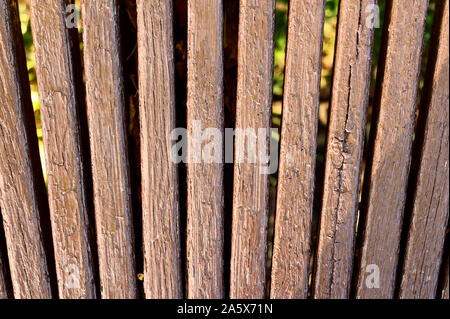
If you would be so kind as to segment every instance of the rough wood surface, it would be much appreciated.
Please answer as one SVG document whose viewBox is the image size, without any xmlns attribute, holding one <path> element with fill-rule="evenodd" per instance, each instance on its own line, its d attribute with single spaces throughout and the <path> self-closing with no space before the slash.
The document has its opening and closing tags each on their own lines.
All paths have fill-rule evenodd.
<svg viewBox="0 0 450 319">
<path fill-rule="evenodd" d="M 310 267 L 311 239 L 311 228 L 314 186 L 314 174 L 316 158 L 316 141 L 320 88 L 322 45 L 325 1 L 309 1 L 295 0 L 290 3 L 285 83 L 283 108 L 279 174 L 272 270 L 271 298 L 307 298 Z"/>
<path fill-rule="evenodd" d="M 88 112 L 95 208 L 101 291 L 102 298 L 133 298 L 137 297 L 134 249 L 134 239 L 131 200 L 127 142 L 124 93 L 120 46 L 119 17 L 118 1 L 91 0 L 82 2 L 84 53 L 86 80 L 86 89 Z"/>
<path fill-rule="evenodd" d="M 263 298 L 265 293 L 268 208 L 269 190 L 269 176 L 261 173 L 261 163 L 250 163 L 250 156 L 257 155 L 248 153 L 244 148 L 236 147 L 235 151 L 232 232 L 230 275 L 230 298 Z M 272 92 L 273 72 L 273 41 L 275 0 L 244 0 L 240 2 L 238 48 L 238 73 L 236 119 L 236 128 L 243 130 L 249 129 L 269 129 L 271 125 Z M 236 134 L 236 141 L 245 139 L 242 131 Z M 246 159 L 239 163 L 235 160 L 240 158 Z M 265 146 L 268 151 L 269 139 Z"/>
<path fill-rule="evenodd" d="M 188 43 L 187 118 L 189 154 L 188 160 L 187 181 L 188 194 L 187 201 L 187 298 L 224 298 L 223 271 L 223 238 L 224 234 L 223 211 L 224 198 L 223 191 L 223 135 L 219 139 L 221 149 L 208 150 L 204 144 L 216 141 L 205 132 L 202 143 L 202 136 L 195 136 L 195 129 L 217 128 L 222 134 L 224 117 L 223 102 L 223 15 L 222 0 L 193 0 L 188 2 Z M 220 161 L 208 163 L 204 156 L 216 154 L 220 152 Z"/>
<path fill-rule="evenodd" d="M 362 214 L 365 220 L 362 224 L 363 233 L 357 278 L 356 298 L 393 298 L 404 207 L 416 108 L 425 20 L 429 0 L 417 0 L 409 1 L 393 0 L 388 28 L 387 49 L 384 58 L 384 67 L 377 79 L 380 89 L 377 94 L 374 106 L 378 114 L 377 121 L 373 126 L 374 144 L 370 146 L 374 151 L 366 170 L 363 209 Z M 373 265 L 379 268 L 379 288 L 370 284 L 375 282 L 376 272 Z"/>
<path fill-rule="evenodd" d="M 412 161 L 420 161 L 413 203 L 412 215 L 409 230 L 399 297 L 410 299 L 414 298 L 429 299 L 435 298 L 437 290 L 439 274 L 449 214 L 449 63 L 449 5 L 447 0 L 445 4 L 442 22 L 439 39 L 439 45 L 437 57 L 430 54 L 430 59 L 436 59 L 430 78 L 425 83 L 424 92 L 429 91 L 429 95 L 424 95 L 425 102 L 421 104 L 419 116 L 426 116 L 425 131 L 423 135 L 423 144 L 420 158 L 412 158 Z"/>
<path fill-rule="evenodd" d="M 86 199 L 86 191 L 80 133 L 79 112 L 79 101 L 75 84 L 75 70 L 72 55 L 73 46 L 79 42 L 73 43 L 70 32 L 66 25 L 66 10 L 67 0 L 32 0 L 31 5 L 31 16 L 33 36 L 36 55 L 36 65 L 39 90 L 41 118 L 46 162 L 49 199 L 59 294 L 60 298 L 96 298 L 91 251 L 88 234 L 89 221 L 87 215 L 94 212 L 88 212 L 88 205 Z"/>
<path fill-rule="evenodd" d="M 2 208 L 3 223 L 7 244 L 8 255 L 15 298 L 52 298 L 52 292 L 48 266 L 50 262 L 41 223 L 48 223 L 48 204 L 46 198 L 45 186 L 40 165 L 33 111 L 31 102 L 25 55 L 18 14 L 17 1 L 0 0 L 0 142 L 0 204 Z"/>
<path fill-rule="evenodd" d="M 175 91 L 172 18 L 172 0 L 167 0 L 156 2 L 144 0 L 137 0 L 138 21 L 139 85 L 141 133 L 142 191 L 143 207 L 144 276 L 145 294 L 147 298 L 183 298 L 180 252 L 178 179 L 176 164 L 171 161 L 171 151 L 172 147 L 171 132 L 175 127 Z"/>
<path fill-rule="evenodd" d="M 329 123 L 324 188 L 314 286 L 314 298 L 348 298 L 350 294 L 357 213 L 359 206 L 360 180 L 365 133 L 371 74 L 372 50 L 374 28 L 366 23 L 366 8 L 377 3 L 377 0 L 342 0 L 339 6 L 339 21 L 335 59 L 332 97 Z"/>
</svg>

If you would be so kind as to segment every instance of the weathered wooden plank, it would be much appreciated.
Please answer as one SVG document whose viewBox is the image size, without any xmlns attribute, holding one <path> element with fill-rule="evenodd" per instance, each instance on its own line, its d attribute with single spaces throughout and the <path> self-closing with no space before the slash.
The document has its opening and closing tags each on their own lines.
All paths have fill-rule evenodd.
<svg viewBox="0 0 450 319">
<path fill-rule="evenodd" d="M 251 163 L 251 157 L 256 156 L 255 151 L 248 148 L 250 143 L 246 143 L 248 147 L 235 147 L 233 208 L 232 225 L 232 246 L 230 268 L 230 298 L 263 298 L 265 289 L 266 246 L 269 190 L 268 176 L 261 173 L 261 162 Z M 236 129 L 242 130 L 235 133 L 236 143 L 243 145 L 246 138 L 245 132 L 248 128 L 256 135 L 259 129 L 269 129 L 271 124 L 272 89 L 273 73 L 273 40 L 275 0 L 244 0 L 240 2 L 238 48 L 238 78 L 236 116 Z M 268 150 L 269 139 L 263 145 Z"/>
<path fill-rule="evenodd" d="M 449 5 L 447 0 L 441 10 L 443 10 L 442 26 L 435 29 L 439 37 L 439 46 L 437 50 L 437 55 L 429 54 L 429 58 L 436 61 L 430 64 L 424 89 L 424 98 L 420 107 L 419 121 L 426 121 L 423 132 L 416 132 L 416 137 L 419 135 L 423 136 L 423 142 L 420 158 L 413 158 L 412 161 L 420 161 L 417 177 L 417 182 L 413 200 L 413 205 L 399 294 L 399 298 L 406 298 L 435 299 L 449 214 L 449 83 Z"/>
<path fill-rule="evenodd" d="M 0 143 L 0 202 L 1 206 L 14 294 L 15 298 L 49 298 L 53 296 L 51 286 L 49 265 L 51 261 L 44 232 L 41 223 L 49 222 L 45 185 L 43 179 L 40 164 L 33 110 L 31 102 L 25 55 L 18 13 L 17 1 L 1 0 L 0 5 Z"/>
<path fill-rule="evenodd" d="M 374 26 L 366 23 L 367 9 L 377 4 L 377 0 L 341 0 L 339 10 L 339 21 L 335 59 L 332 97 L 329 123 L 324 188 L 314 286 L 314 298 L 348 298 L 350 294 L 357 213 L 359 206 L 360 180 L 367 111 L 371 74 L 371 67 Z"/>
<path fill-rule="evenodd" d="M 372 125 L 374 134 L 372 147 L 373 153 L 366 169 L 362 215 L 364 219 L 362 223 L 363 232 L 357 279 L 356 298 L 392 298 L 394 290 L 400 238 L 408 175 L 418 89 L 425 18 L 429 0 L 419 0 L 407 1 L 393 0 L 391 4 L 386 53 L 384 57 L 384 67 L 377 78 L 379 89 L 374 105 L 377 121 Z M 379 283 L 377 276 L 379 269 Z"/>
<path fill-rule="evenodd" d="M 130 188 L 129 166 L 128 161 L 124 92 L 120 48 L 119 17 L 118 1 L 91 0 L 82 2 L 83 30 L 86 85 L 92 168 L 99 263 L 101 290 L 102 298 L 133 298 L 137 297 L 134 249 L 134 240 Z"/>
<path fill-rule="evenodd" d="M 271 291 L 271 298 L 306 298 L 308 290 L 309 271 L 311 247 L 311 227 L 313 200 L 317 126 L 320 89 L 321 61 L 325 1 L 297 1 L 290 1 L 287 50 L 286 55 L 286 69 L 281 139 L 280 161 L 273 256 Z"/>
<path fill-rule="evenodd" d="M 157 2 L 142 0 L 137 0 L 137 8 L 139 67 L 139 86 L 141 130 L 142 195 L 143 205 L 144 278 L 145 294 L 147 298 L 183 298 L 181 272 L 179 218 L 179 205 L 177 165 L 170 159 L 172 146 L 171 133 L 175 126 L 175 91 L 172 18 L 172 0 L 166 0 Z"/>
<path fill-rule="evenodd" d="M 223 273 L 223 238 L 224 234 L 223 209 L 224 202 L 223 185 L 223 129 L 224 123 L 223 96 L 223 15 L 222 0 L 190 0 L 188 4 L 188 52 L 187 109 L 188 151 L 187 188 L 188 192 L 187 203 L 187 298 L 224 298 Z M 217 129 L 220 135 L 209 135 L 207 131 L 201 132 L 207 128 Z M 207 149 L 204 143 L 216 143 L 220 143 L 211 149 Z M 211 161 L 204 156 L 213 157 Z"/>
<path fill-rule="evenodd" d="M 84 98 L 77 95 L 75 78 L 76 67 L 72 51 L 79 42 L 74 40 L 73 33 L 76 29 L 70 30 L 66 25 L 66 7 L 69 2 L 62 0 L 31 0 L 31 16 L 33 36 L 36 55 L 36 65 L 39 90 L 41 118 L 46 162 L 49 198 L 58 285 L 60 298 L 96 298 L 90 242 L 88 235 L 89 223 L 88 214 L 93 213 L 88 210 L 85 180 L 83 169 L 84 164 L 81 145 L 79 109 Z"/>
</svg>

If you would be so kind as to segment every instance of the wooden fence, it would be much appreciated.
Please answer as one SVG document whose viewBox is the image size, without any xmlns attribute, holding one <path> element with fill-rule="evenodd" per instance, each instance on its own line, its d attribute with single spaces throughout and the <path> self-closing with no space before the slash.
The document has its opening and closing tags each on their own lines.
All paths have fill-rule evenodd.
<svg viewBox="0 0 450 319">
<path fill-rule="evenodd" d="M 370 135 L 365 144 L 375 27 L 369 15 L 377 0 L 340 0 L 324 174 L 323 189 L 317 193 L 316 155 L 325 0 L 290 0 L 284 93 L 273 245 L 268 231 L 270 187 L 268 174 L 260 174 L 261 163 L 237 162 L 233 164 L 196 162 L 176 164 L 171 160 L 172 132 L 180 123 L 188 132 L 188 151 L 196 147 L 193 133 L 199 120 L 203 126 L 226 130 L 224 103 L 228 92 L 224 80 L 224 0 L 187 0 L 187 67 L 185 117 L 178 110 L 176 65 L 174 61 L 174 15 L 181 0 L 136 0 L 138 65 L 140 169 L 130 164 L 128 121 L 130 109 L 124 93 L 130 79 L 124 77 L 126 58 L 123 54 L 125 39 L 120 10 L 124 1 L 82 0 L 83 57 L 80 53 L 77 29 L 67 27 L 67 0 L 30 0 L 31 16 L 39 92 L 47 181 L 45 185 L 41 168 L 17 0 L 0 0 L 0 203 L 3 228 L 0 232 L 0 298 L 309 298 L 449 298 L 448 262 L 449 172 L 449 0 L 437 0 L 425 79 L 416 118 L 425 23 L 429 0 L 387 0 Z M 240 0 L 237 39 L 237 79 L 234 128 L 271 128 L 275 0 Z M 316 194 L 322 195 L 319 227 L 313 226 L 313 201 Z M 249 154 L 236 146 L 235 159 Z M 141 177 L 138 187 L 133 186 L 136 174 Z M 133 204 L 138 191 L 140 208 Z M 268 150 L 269 137 L 262 142 Z"/>
</svg>

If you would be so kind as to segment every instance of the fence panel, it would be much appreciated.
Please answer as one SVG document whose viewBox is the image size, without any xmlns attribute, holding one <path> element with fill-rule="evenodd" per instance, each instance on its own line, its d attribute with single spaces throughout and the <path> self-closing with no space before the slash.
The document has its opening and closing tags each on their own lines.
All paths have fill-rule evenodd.
<svg viewBox="0 0 450 319">
<path fill-rule="evenodd" d="M 330 113 L 324 187 L 314 285 L 314 298 L 348 298 L 350 293 L 353 266 L 356 223 L 359 204 L 361 170 L 366 124 L 367 109 L 369 101 L 373 38 L 375 26 L 371 20 L 367 20 L 368 12 L 377 4 L 377 0 L 341 0 L 339 10 L 339 25 L 337 29 L 337 40 L 334 67 L 333 87 Z"/>
<path fill-rule="evenodd" d="M 265 298 L 267 290 L 267 235 L 270 187 L 266 159 L 274 160 L 270 140 L 273 86 L 275 9 L 278 4 L 275 0 L 239 0 L 238 62 L 234 142 L 225 126 L 224 98 L 233 99 L 233 93 L 224 95 L 224 75 L 235 77 L 231 68 L 224 74 L 224 44 L 224 0 L 190 0 L 180 9 L 176 0 L 136 0 L 137 18 L 129 10 L 134 2 L 94 0 L 82 1 L 86 100 L 84 94 L 77 26 L 68 15 L 68 7 L 74 0 L 29 0 L 48 182 L 48 198 L 42 172 L 17 0 L 0 0 L 0 247 L 0 298 L 103 298 L 139 298 L 136 263 L 141 261 L 134 241 L 142 229 L 145 298 L 225 298 L 229 289 L 229 298 Z M 339 0 L 338 21 L 323 192 L 316 261 L 312 253 L 313 208 L 323 37 L 326 0 L 290 0 L 289 5 L 282 124 L 270 290 L 270 298 L 307 298 L 310 287 L 311 298 L 449 298 L 447 236 L 449 216 L 449 0 L 435 1 L 435 17 L 416 131 L 415 126 L 425 28 L 429 0 L 387 0 L 368 151 L 363 155 L 378 0 Z M 142 219 L 133 214 L 132 186 L 138 183 L 130 174 L 125 84 L 123 65 L 128 65 L 121 39 L 125 24 L 136 18 L 137 31 L 142 192 Z M 182 103 L 183 96 L 176 97 L 175 81 L 179 74 L 187 89 L 187 129 L 176 129 L 176 102 Z M 174 38 L 174 9 L 187 14 L 187 23 Z M 229 145 L 233 144 L 233 189 L 228 189 L 224 163 L 232 161 Z M 225 219 L 227 191 L 232 205 L 230 244 Z M 186 225 L 180 205 L 185 203 L 183 189 L 187 190 Z M 187 161 L 186 184 L 177 169 Z M 363 191 L 360 195 L 363 157 L 366 162 Z M 187 56 L 187 80 L 181 74 Z M 177 68 L 174 56 L 183 55 Z M 130 21 L 120 19 L 128 12 Z M 182 39 L 187 30 L 187 45 Z"/>
<path fill-rule="evenodd" d="M 100 280 L 102 289 L 101 294 L 103 298 L 137 298 L 133 224 L 127 142 L 124 92 L 120 45 L 118 1 L 91 0 L 82 2 L 84 53 L 86 84 L 86 95 L 88 111 L 96 223 L 99 258 Z"/>
<path fill-rule="evenodd" d="M 224 234 L 223 209 L 223 126 L 224 121 L 223 98 L 223 9 L 221 0 L 193 0 L 188 2 L 188 44 L 187 109 L 188 144 L 189 148 L 187 172 L 187 278 L 187 298 L 224 298 L 223 275 L 223 238 Z M 218 132 L 204 130 L 212 128 Z"/>
<path fill-rule="evenodd" d="M 412 161 L 420 161 L 417 176 L 417 182 L 413 202 L 412 216 L 409 231 L 399 297 L 404 298 L 421 298 L 428 299 L 435 298 L 437 289 L 440 268 L 449 213 L 449 120 L 449 24 L 448 1 L 444 1 L 439 14 L 443 15 L 441 28 L 439 21 L 435 29 L 436 35 L 439 39 L 439 46 L 436 53 L 431 52 L 429 56 L 430 62 L 424 88 L 419 120 L 425 122 L 424 132 L 416 132 L 416 139 L 423 143 L 420 158 L 412 158 Z"/>
<path fill-rule="evenodd" d="M 76 27 L 70 30 L 66 24 L 66 0 L 33 1 L 31 3 L 31 16 L 34 45 L 36 54 L 36 64 L 40 103 L 40 111 L 45 151 L 49 200 L 59 293 L 60 298 L 95 298 L 96 296 L 89 232 L 89 214 L 93 214 L 87 202 L 86 183 L 83 167 L 85 165 L 81 142 L 79 109 L 83 106 L 84 98 L 78 94 L 80 82 L 76 83 L 76 63 L 73 50 L 78 44 Z"/>
<path fill-rule="evenodd" d="M 374 105 L 376 124 L 372 125 L 371 142 L 369 147 L 373 150 L 366 170 L 363 198 L 363 235 L 356 294 L 357 298 L 393 298 L 405 199 L 409 167 L 409 162 L 416 108 L 425 20 L 429 0 L 399 1 L 388 2 L 391 8 L 387 8 L 390 20 L 386 22 L 387 48 L 382 54 L 384 59 L 377 77 L 378 85 Z M 375 289 L 366 277 L 379 270 L 379 288 Z"/>
<path fill-rule="evenodd" d="M 272 89 L 273 73 L 273 59 L 274 49 L 273 44 L 275 0 L 269 0 L 257 1 L 253 0 L 242 0 L 240 4 L 238 47 L 238 73 L 236 119 L 236 130 L 241 128 L 241 132 L 236 132 L 236 144 L 242 144 L 235 147 L 234 179 L 231 256 L 230 268 L 230 298 L 263 298 L 265 290 L 265 278 L 269 188 L 269 180 L 267 175 L 261 173 L 261 165 L 257 163 L 249 163 L 244 141 L 250 139 L 245 137 L 245 130 L 250 129 L 255 135 L 259 128 L 269 130 L 271 123 Z M 268 149 L 268 140 L 263 146 Z M 235 159 L 246 159 L 240 162 Z"/>
<path fill-rule="evenodd" d="M 143 219 L 144 265 L 144 285 L 146 298 L 183 298 L 181 271 L 180 248 L 178 178 L 176 165 L 171 161 L 171 132 L 175 127 L 175 90 L 172 23 L 172 1 L 168 0 L 157 2 L 139 0 L 137 3 L 138 23 L 139 85 L 141 132 L 141 144 Z"/>
<path fill-rule="evenodd" d="M 15 298 L 53 298 L 50 277 L 52 273 L 51 238 L 47 237 L 49 220 L 48 206 L 43 178 L 40 164 L 33 110 L 31 101 L 25 54 L 19 21 L 17 1 L 0 0 L 0 141 L 0 202 L 2 210 L 3 223 L 8 250 L 8 255 Z"/>
</svg>

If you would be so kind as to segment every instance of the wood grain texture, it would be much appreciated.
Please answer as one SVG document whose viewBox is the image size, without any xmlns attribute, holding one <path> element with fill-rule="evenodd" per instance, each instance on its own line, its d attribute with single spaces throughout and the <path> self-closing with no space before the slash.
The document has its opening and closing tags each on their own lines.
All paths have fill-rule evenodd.
<svg viewBox="0 0 450 319">
<path fill-rule="evenodd" d="M 424 95 L 424 101 L 420 108 L 420 116 L 426 116 L 425 130 L 423 134 L 423 144 L 420 158 L 412 158 L 412 161 L 420 161 L 417 177 L 417 184 L 414 196 L 412 214 L 408 237 L 399 297 L 406 298 L 434 299 L 436 295 L 445 237 L 449 214 L 449 59 L 449 5 L 447 0 L 445 2 L 441 29 L 436 31 L 440 33 L 437 56 L 428 55 L 436 59 L 429 81 L 425 82 L 424 92 L 429 91 L 429 95 Z M 416 136 L 421 133 L 417 132 Z"/>
<path fill-rule="evenodd" d="M 364 218 L 363 226 L 362 246 L 359 258 L 356 293 L 356 298 L 393 298 L 404 207 L 416 108 L 425 20 L 429 0 L 419 0 L 407 1 L 393 0 L 391 4 L 390 19 L 388 27 L 387 48 L 384 58 L 384 67 L 377 78 L 379 89 L 374 106 L 378 115 L 373 127 L 373 155 L 369 160 L 365 175 L 362 214 Z M 379 270 L 379 289 L 367 284 L 373 271 L 368 267 L 375 264 Z"/>
<path fill-rule="evenodd" d="M 89 224 L 88 214 L 94 212 L 89 212 L 86 197 L 86 190 L 80 134 L 79 111 L 80 103 L 75 86 L 75 69 L 71 51 L 78 42 L 74 43 L 69 30 L 66 26 L 66 6 L 68 2 L 64 0 L 32 0 L 31 5 L 31 16 L 33 36 L 36 55 L 36 66 L 39 89 L 41 119 L 46 162 L 50 210 L 52 226 L 59 294 L 60 298 L 96 298 L 91 250 L 88 234 Z"/>
<path fill-rule="evenodd" d="M 98 249 L 101 291 L 102 298 L 137 298 L 134 247 L 134 238 L 130 189 L 130 184 L 126 127 L 124 91 L 120 46 L 119 17 L 118 1 L 89 0 L 82 3 L 85 72 L 91 153 Z"/>
<path fill-rule="evenodd" d="M 176 164 L 171 161 L 171 132 L 175 127 L 175 91 L 172 20 L 172 0 L 165 0 L 156 2 L 144 0 L 137 0 L 138 21 L 139 85 L 141 133 L 142 190 L 143 206 L 144 276 L 145 294 L 147 298 L 183 298 L 180 252 L 178 179 Z"/>
<path fill-rule="evenodd" d="M 205 132 L 203 136 L 197 136 L 195 131 L 200 129 L 215 128 L 223 133 L 224 120 L 223 97 L 223 15 L 222 0 L 190 0 L 188 4 L 188 45 L 187 112 L 188 146 L 187 187 L 187 249 L 186 253 L 187 261 L 187 298 L 224 298 L 223 271 L 223 238 L 224 234 L 223 207 L 224 203 L 223 184 L 223 134 L 218 141 L 220 149 L 207 150 L 205 144 L 215 140 Z M 220 161 L 208 162 L 204 155 L 217 155 Z"/>
<path fill-rule="evenodd" d="M 261 163 L 251 163 L 249 155 L 244 147 L 235 147 L 233 206 L 230 275 L 230 298 L 263 298 L 265 293 L 267 236 L 269 185 L 269 176 L 261 173 Z M 273 41 L 275 0 L 241 0 L 240 5 L 238 47 L 238 73 L 236 119 L 236 129 L 242 129 L 235 134 L 236 142 L 245 140 L 245 130 L 269 129 L 271 125 L 272 92 L 273 72 Z M 267 138 L 264 148 L 269 149 L 269 139 Z M 245 159 L 240 161 L 235 159 Z"/>
<path fill-rule="evenodd" d="M 314 298 L 348 298 L 350 294 L 357 213 L 359 206 L 360 180 L 365 133 L 371 74 L 372 50 L 374 29 L 366 24 L 366 8 L 371 5 L 377 4 L 377 0 L 342 0 L 339 6 L 339 22 L 336 47 L 331 107 L 329 123 L 324 188 L 314 286 Z"/>
<path fill-rule="evenodd" d="M 53 296 L 50 282 L 49 259 L 49 253 L 46 249 L 45 236 L 40 223 L 49 222 L 45 187 L 40 166 L 35 124 L 27 72 L 25 55 L 18 14 L 17 1 L 0 0 L 0 142 L 0 203 L 2 210 L 3 223 L 7 244 L 8 255 L 15 298 L 49 298 Z"/>
<path fill-rule="evenodd" d="M 311 241 L 311 229 L 314 187 L 314 174 L 316 158 L 316 142 L 320 88 L 322 47 L 325 1 L 308 1 L 296 0 L 290 2 L 288 29 L 288 38 L 286 58 L 286 71 L 283 107 L 279 174 L 272 270 L 271 298 L 307 298 L 310 267 Z"/>
</svg>

